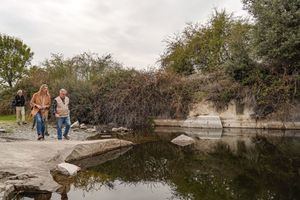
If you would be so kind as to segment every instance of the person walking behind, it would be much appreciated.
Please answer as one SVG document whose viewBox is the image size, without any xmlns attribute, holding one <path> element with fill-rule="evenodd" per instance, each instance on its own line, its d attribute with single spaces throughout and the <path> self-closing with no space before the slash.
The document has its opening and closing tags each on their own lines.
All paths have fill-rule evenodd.
<svg viewBox="0 0 300 200">
<path fill-rule="evenodd" d="M 16 120 L 19 126 L 20 124 L 21 126 L 21 121 L 22 123 L 22 124 L 26 124 L 25 119 L 25 98 L 23 94 L 23 91 L 22 90 L 18 90 L 17 93 L 16 97 L 15 95 L 14 103 L 16 107 Z"/>
<path fill-rule="evenodd" d="M 51 97 L 48 90 L 48 86 L 46 84 L 42 84 L 38 92 L 34 93 L 30 102 L 30 104 L 32 107 L 31 114 L 36 122 L 36 127 L 38 136 L 38 140 L 42 140 L 44 139 L 45 127 L 45 121 L 46 117 L 48 117 L 49 110 L 51 103 Z"/>
<path fill-rule="evenodd" d="M 65 125 L 65 128 L 63 136 L 65 139 L 69 140 L 70 138 L 68 135 L 70 128 L 71 124 L 70 119 L 69 102 L 69 98 L 65 95 L 67 95 L 67 91 L 64 89 L 60 89 L 59 94 L 54 100 L 53 107 L 53 111 L 55 116 L 57 120 L 57 139 L 60 140 L 62 139 L 62 126 Z"/>
</svg>

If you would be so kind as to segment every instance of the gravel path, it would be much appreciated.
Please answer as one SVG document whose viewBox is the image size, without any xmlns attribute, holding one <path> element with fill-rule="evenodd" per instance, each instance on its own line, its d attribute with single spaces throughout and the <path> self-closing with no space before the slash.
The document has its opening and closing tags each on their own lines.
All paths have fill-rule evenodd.
<svg viewBox="0 0 300 200">
<path fill-rule="evenodd" d="M 32 127 L 32 123 L 27 124 L 23 125 L 18 125 L 17 123 L 13 122 L 6 122 L 0 121 L 0 129 L 5 129 L 6 133 L 0 133 L 0 141 L 19 140 L 37 140 L 37 136 L 36 129 L 32 130 L 31 125 Z M 90 133 L 82 129 L 72 129 L 71 127 L 69 134 L 71 140 L 84 140 L 88 137 L 97 134 L 97 132 Z M 54 124 L 49 124 L 48 128 L 49 136 L 45 136 L 45 140 L 57 140 L 57 133 Z"/>
</svg>

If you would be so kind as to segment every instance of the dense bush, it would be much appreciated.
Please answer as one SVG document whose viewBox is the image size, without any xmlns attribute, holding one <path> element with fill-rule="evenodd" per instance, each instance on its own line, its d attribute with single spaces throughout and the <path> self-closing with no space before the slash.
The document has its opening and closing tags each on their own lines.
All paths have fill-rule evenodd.
<svg viewBox="0 0 300 200">
<path fill-rule="evenodd" d="M 235 100 L 240 101 L 248 95 L 245 91 L 249 91 L 248 87 L 252 85 L 256 80 L 255 76 L 252 72 L 256 67 L 251 55 L 252 54 L 250 42 L 251 38 L 251 26 L 246 20 L 239 18 L 234 18 L 233 15 L 229 14 L 224 11 L 215 11 L 208 24 L 204 25 L 194 24 L 188 25 L 180 35 L 173 39 L 168 40 L 166 51 L 161 58 L 162 67 L 167 71 L 171 71 L 183 75 L 188 75 L 195 74 L 199 77 L 198 79 L 210 77 L 209 80 L 203 80 L 206 86 L 201 88 L 205 95 L 202 97 L 213 102 L 217 109 L 221 110 L 225 108 L 231 100 Z"/>
<path fill-rule="evenodd" d="M 122 125 L 134 128 L 142 127 L 151 125 L 152 118 L 162 117 L 173 118 L 185 118 L 188 114 L 190 103 L 194 102 L 194 93 L 200 90 L 202 84 L 198 80 L 180 76 L 174 73 L 170 73 L 162 70 L 152 71 L 139 71 L 132 69 L 124 69 L 109 56 L 100 57 L 96 55 L 86 54 L 82 54 L 66 60 L 62 55 L 53 55 L 52 58 L 44 62 L 44 68 L 32 67 L 27 76 L 22 79 L 16 87 L 26 91 L 28 102 L 34 92 L 38 91 L 40 85 L 44 83 L 48 84 L 50 93 L 53 99 L 57 96 L 60 88 L 64 88 L 68 91 L 71 102 L 70 106 L 72 121 L 79 119 L 84 122 L 93 124 L 106 123 L 113 123 L 118 125 Z M 2 106 L 1 113 L 5 110 Z M 7 91 L 8 95 L 12 93 Z"/>
<path fill-rule="evenodd" d="M 234 62 L 237 58 L 240 65 L 240 61 L 245 62 L 249 61 L 249 56 L 247 50 L 249 42 L 249 31 L 251 26 L 245 20 L 238 18 L 234 18 L 232 15 L 228 14 L 224 11 L 215 11 L 209 21 L 206 25 L 194 24 L 190 24 L 183 30 L 182 34 L 168 40 L 167 41 L 167 47 L 164 54 L 161 57 L 161 61 L 162 67 L 170 71 L 185 75 L 189 75 L 196 72 L 205 73 L 224 70 L 225 64 L 230 61 Z"/>
<path fill-rule="evenodd" d="M 204 74 L 214 78 L 214 81 L 207 85 L 208 90 L 206 98 L 214 102 L 215 106 L 219 109 L 225 108 L 228 103 L 233 100 L 238 101 L 243 101 L 243 99 L 252 99 L 251 105 L 254 109 L 256 117 L 265 117 L 272 113 L 287 115 L 289 114 L 288 108 L 292 107 L 291 105 L 298 103 L 300 99 L 299 51 L 300 47 L 299 31 L 300 21 L 298 16 L 299 4 L 294 1 L 287 0 L 283 1 L 272 0 L 268 1 L 260 0 L 243 0 L 245 7 L 253 16 L 253 23 L 249 23 L 241 18 L 235 18 L 224 11 L 219 12 L 215 11 L 208 24 L 204 25 L 194 24 L 188 25 L 181 34 L 172 39 L 168 40 L 167 47 L 164 54 L 161 57 L 161 64 L 164 69 L 183 75 L 188 75 L 195 74 L 199 76 Z"/>
<path fill-rule="evenodd" d="M 105 123 L 113 122 L 119 124 L 123 124 L 131 127 L 134 126 L 140 127 L 146 125 L 149 120 L 153 117 L 182 118 L 186 117 L 189 110 L 189 106 L 192 101 L 193 93 L 193 87 L 189 79 L 170 73 L 166 73 L 162 71 L 156 72 L 140 72 L 133 70 L 128 70 L 118 69 L 106 73 L 98 79 L 94 87 L 94 96 L 95 100 L 94 111 L 94 120 Z"/>
</svg>

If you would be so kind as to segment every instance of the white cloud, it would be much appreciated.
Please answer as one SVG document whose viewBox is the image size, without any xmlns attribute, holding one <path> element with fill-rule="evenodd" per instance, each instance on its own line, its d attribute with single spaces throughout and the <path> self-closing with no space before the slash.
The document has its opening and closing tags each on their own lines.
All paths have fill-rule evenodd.
<svg viewBox="0 0 300 200">
<path fill-rule="evenodd" d="M 245 11 L 242 11 L 242 6 L 239 0 L 191 0 L 187 1 L 183 0 L 113 0 L 108 1 L 100 0 L 8 0 L 0 0 L 0 32 L 21 38 L 27 44 L 31 47 L 34 52 L 34 63 L 38 63 L 49 57 L 51 53 L 62 53 L 67 57 L 86 51 L 89 51 L 101 54 L 112 53 L 115 59 L 127 66 L 141 68 L 154 65 L 165 46 L 162 41 L 171 35 L 182 30 L 188 22 L 205 22 L 212 12 L 214 8 L 224 8 L 230 12 L 234 12 L 239 15 L 245 15 Z"/>
</svg>

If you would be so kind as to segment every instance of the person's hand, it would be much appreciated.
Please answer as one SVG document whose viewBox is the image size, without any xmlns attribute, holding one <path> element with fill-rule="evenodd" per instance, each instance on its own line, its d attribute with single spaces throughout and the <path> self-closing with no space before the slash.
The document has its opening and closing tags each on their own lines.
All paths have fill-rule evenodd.
<svg viewBox="0 0 300 200">
<path fill-rule="evenodd" d="M 56 113 L 55 112 L 55 117 L 60 117 L 60 115 Z"/>
<path fill-rule="evenodd" d="M 36 104 L 36 106 L 38 109 L 42 109 L 42 106 Z"/>
</svg>

